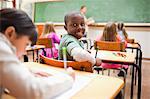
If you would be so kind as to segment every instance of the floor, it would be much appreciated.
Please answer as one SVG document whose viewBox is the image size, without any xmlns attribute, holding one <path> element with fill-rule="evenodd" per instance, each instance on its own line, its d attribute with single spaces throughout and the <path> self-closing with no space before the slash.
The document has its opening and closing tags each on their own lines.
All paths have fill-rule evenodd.
<svg viewBox="0 0 150 99">
<path fill-rule="evenodd" d="M 142 91 L 141 95 L 141 99 L 150 99 L 150 76 L 149 78 L 150 73 L 149 70 L 150 72 L 150 67 L 147 66 L 150 66 L 150 61 L 142 61 L 142 89 L 141 93 Z M 126 90 L 126 95 L 125 99 L 129 99 L 130 97 L 130 91 L 131 77 L 129 69 L 128 71 L 127 81 Z M 137 94 L 137 86 L 134 86 L 134 99 L 138 99 L 136 98 Z"/>
<path fill-rule="evenodd" d="M 140 99 L 150 99 L 150 67 L 147 66 L 150 66 L 150 60 L 148 61 L 143 61 L 142 70 L 142 98 Z"/>
</svg>

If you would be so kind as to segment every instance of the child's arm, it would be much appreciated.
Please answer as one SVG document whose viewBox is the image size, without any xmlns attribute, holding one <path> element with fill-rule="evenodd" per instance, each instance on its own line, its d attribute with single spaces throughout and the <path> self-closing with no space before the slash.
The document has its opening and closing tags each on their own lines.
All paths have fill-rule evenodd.
<svg viewBox="0 0 150 99">
<path fill-rule="evenodd" d="M 49 99 L 64 92 L 70 88 L 71 88 L 73 83 L 73 79 L 69 76 L 66 74 L 62 73 L 47 77 L 36 77 L 31 73 L 29 72 L 27 68 L 18 63 L 14 62 L 14 64 L 7 63 L 5 68 L 6 70 L 4 74 L 3 72 L 3 85 L 10 91 L 10 95 L 14 96 L 18 99 L 24 98 L 27 99 Z"/>
<path fill-rule="evenodd" d="M 74 60 L 82 62 L 80 61 L 87 61 L 91 63 L 92 63 L 93 66 L 96 62 L 96 61 L 95 57 L 91 55 L 88 51 L 84 50 L 79 44 L 78 42 L 74 41 L 68 41 L 66 45 L 67 45 L 67 52 L 72 56 Z"/>
<path fill-rule="evenodd" d="M 0 67 L 1 72 L 0 72 L 2 76 L 1 81 L 2 81 L 1 84 L 10 91 L 10 95 L 14 96 L 18 99 L 24 98 L 27 99 L 49 99 L 57 95 L 58 95 L 72 87 L 73 83 L 73 79 L 69 76 L 66 74 L 62 73 L 47 77 L 36 77 L 30 72 L 28 68 L 21 64 L 15 55 L 9 52 L 5 49 L 6 47 L 0 49 L 0 55 L 6 57 L 0 58 L 0 60 L 2 60 L 3 61 Z"/>
<path fill-rule="evenodd" d="M 78 48 L 73 48 L 71 52 L 71 56 L 73 56 L 73 58 L 77 61 L 81 61 L 79 62 L 83 61 L 87 61 L 91 63 L 93 64 L 91 65 L 95 65 L 96 64 L 96 60 L 95 59 L 90 53 L 85 50 L 81 48 L 77 47 Z"/>
</svg>

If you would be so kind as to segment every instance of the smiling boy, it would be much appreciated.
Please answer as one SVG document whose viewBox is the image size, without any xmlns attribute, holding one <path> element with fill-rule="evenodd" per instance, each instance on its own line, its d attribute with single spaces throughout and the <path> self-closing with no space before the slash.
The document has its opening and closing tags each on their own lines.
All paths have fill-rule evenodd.
<svg viewBox="0 0 150 99">
<path fill-rule="evenodd" d="M 74 61 L 79 61 L 79 62 L 83 61 L 87 61 L 91 63 L 93 65 L 99 65 L 101 64 L 101 60 L 99 59 L 95 59 L 90 53 L 85 50 L 84 49 L 83 44 L 80 42 L 79 41 L 80 38 L 83 37 L 85 30 L 85 23 L 83 15 L 79 12 L 70 12 L 72 13 L 68 13 L 65 17 L 64 19 L 65 23 L 65 27 L 64 25 L 65 30 L 69 33 L 65 35 L 64 34 L 60 42 L 59 51 L 59 59 L 62 60 L 63 58 L 62 51 L 62 47 L 66 47 L 67 51 L 67 60 Z"/>
</svg>

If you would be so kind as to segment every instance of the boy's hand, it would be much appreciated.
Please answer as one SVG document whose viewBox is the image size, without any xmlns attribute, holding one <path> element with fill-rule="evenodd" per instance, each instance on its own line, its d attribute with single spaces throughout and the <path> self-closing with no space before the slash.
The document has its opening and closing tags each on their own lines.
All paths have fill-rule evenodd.
<svg viewBox="0 0 150 99">
<path fill-rule="evenodd" d="M 69 67 L 67 68 L 67 72 L 73 79 L 74 81 L 75 79 L 75 73 L 73 69 L 71 68 L 73 67 Z"/>
<path fill-rule="evenodd" d="M 101 59 L 97 58 L 96 59 L 96 66 L 100 66 L 102 62 Z"/>
</svg>

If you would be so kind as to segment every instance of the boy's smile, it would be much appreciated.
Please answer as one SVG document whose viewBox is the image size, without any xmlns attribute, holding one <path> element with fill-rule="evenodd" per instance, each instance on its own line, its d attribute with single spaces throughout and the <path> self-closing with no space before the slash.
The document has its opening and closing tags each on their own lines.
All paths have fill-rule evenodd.
<svg viewBox="0 0 150 99">
<path fill-rule="evenodd" d="M 71 17 L 67 17 L 69 18 L 66 25 L 65 24 L 65 28 L 69 34 L 77 38 L 77 39 L 81 39 L 79 38 L 83 37 L 85 30 L 85 25 L 84 18 L 81 14 L 77 13 L 73 14 L 69 16 Z"/>
</svg>

